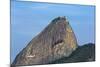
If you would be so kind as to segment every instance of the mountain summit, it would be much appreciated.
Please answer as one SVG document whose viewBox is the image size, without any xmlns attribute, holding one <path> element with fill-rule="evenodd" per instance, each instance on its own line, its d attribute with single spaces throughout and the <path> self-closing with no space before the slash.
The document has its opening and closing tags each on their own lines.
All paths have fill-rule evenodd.
<svg viewBox="0 0 100 67">
<path fill-rule="evenodd" d="M 40 64 L 46 64 L 61 58 L 64 57 L 69 57 L 67 56 L 71 55 L 72 52 L 76 50 L 77 46 L 78 47 L 76 38 L 74 33 L 68 21 L 65 17 L 58 17 L 53 20 L 51 22 L 42 32 L 32 39 L 29 43 L 16 57 L 13 63 L 12 64 L 12 65 L 17 66 L 29 65 Z"/>
</svg>

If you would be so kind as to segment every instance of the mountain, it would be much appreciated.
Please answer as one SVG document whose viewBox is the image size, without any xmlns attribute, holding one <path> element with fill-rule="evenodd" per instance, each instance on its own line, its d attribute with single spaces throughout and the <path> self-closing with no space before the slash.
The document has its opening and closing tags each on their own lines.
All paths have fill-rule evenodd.
<svg viewBox="0 0 100 67">
<path fill-rule="evenodd" d="M 64 17 L 58 17 L 54 19 L 53 19 L 49 25 L 39 34 L 30 41 L 28 45 L 24 48 L 23 49 L 16 57 L 12 64 L 13 67 L 16 66 L 32 65 L 41 64 L 46 64 L 59 59 L 65 57 L 67 57 L 71 55 L 73 51 L 75 51 L 78 46 L 76 38 L 74 33 L 69 23 L 68 19 L 67 19 Z"/>
<path fill-rule="evenodd" d="M 80 46 L 68 57 L 64 57 L 55 61 L 51 62 L 50 64 L 63 63 L 69 63 L 80 62 L 84 62 L 95 61 L 95 44 L 91 43 L 89 43 L 82 46 Z"/>
</svg>

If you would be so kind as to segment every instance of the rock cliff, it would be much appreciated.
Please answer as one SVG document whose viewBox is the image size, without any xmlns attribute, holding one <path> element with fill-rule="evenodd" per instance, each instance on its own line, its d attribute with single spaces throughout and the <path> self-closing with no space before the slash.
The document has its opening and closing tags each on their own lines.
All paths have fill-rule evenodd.
<svg viewBox="0 0 100 67">
<path fill-rule="evenodd" d="M 14 66 L 32 65 L 41 64 L 46 64 L 61 58 L 64 57 L 69 57 L 67 56 L 71 55 L 72 52 L 76 50 L 77 46 L 78 47 L 76 38 L 74 33 L 69 23 L 68 19 L 67 19 L 64 17 L 58 17 L 53 20 L 51 22 L 42 32 L 32 39 L 29 43 L 16 57 L 13 63 L 11 64 Z"/>
</svg>

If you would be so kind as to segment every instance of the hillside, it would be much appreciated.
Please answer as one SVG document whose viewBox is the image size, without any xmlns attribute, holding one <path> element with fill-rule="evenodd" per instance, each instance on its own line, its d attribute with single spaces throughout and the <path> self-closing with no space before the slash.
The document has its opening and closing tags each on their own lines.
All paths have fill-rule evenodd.
<svg viewBox="0 0 100 67">
<path fill-rule="evenodd" d="M 80 62 L 84 62 L 95 61 L 95 44 L 91 43 L 89 43 L 82 46 L 80 46 L 68 57 L 64 57 L 58 60 L 52 62 L 50 62 L 54 64 L 57 63 L 67 63 Z"/>
</svg>

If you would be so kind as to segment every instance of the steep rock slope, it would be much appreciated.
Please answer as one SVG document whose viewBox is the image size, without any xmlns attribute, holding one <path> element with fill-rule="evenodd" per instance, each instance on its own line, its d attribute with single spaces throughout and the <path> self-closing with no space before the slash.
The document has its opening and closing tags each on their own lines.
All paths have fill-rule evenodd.
<svg viewBox="0 0 100 67">
<path fill-rule="evenodd" d="M 73 31 L 68 21 L 65 17 L 58 17 L 53 20 L 51 22 L 42 32 L 32 39 L 29 43 L 16 57 L 13 63 L 12 64 L 12 65 L 17 66 L 27 65 L 42 64 L 50 63 L 50 62 L 54 61 L 63 57 L 67 57 L 78 47 L 77 45 L 77 41 Z"/>
</svg>

